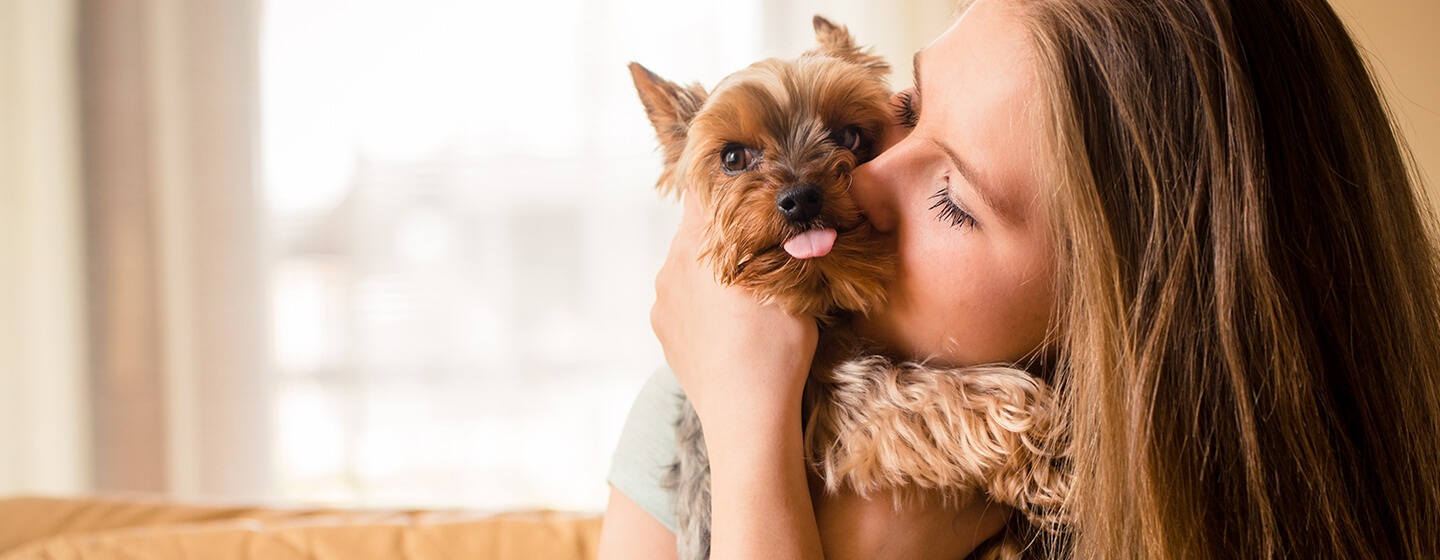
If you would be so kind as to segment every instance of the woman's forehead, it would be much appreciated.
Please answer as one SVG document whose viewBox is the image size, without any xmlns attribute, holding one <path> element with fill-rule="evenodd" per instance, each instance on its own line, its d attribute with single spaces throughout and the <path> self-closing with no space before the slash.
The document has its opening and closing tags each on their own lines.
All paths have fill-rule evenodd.
<svg viewBox="0 0 1440 560">
<path fill-rule="evenodd" d="M 921 92 L 921 112 L 936 125 L 929 132 L 966 159 L 974 170 L 974 183 L 987 189 L 985 196 L 999 200 L 1002 205 L 1017 208 L 1028 206 L 1038 188 L 1037 165 L 1042 154 L 1034 148 L 1049 144 L 1044 142 L 1034 55 L 1026 27 L 1013 9 L 995 0 L 979 0 L 959 20 L 918 56 L 916 66 Z"/>
<path fill-rule="evenodd" d="M 1015 86 L 1029 86 L 1033 79 L 1034 51 L 1027 28 L 1018 10 L 1000 0 L 982 0 L 975 3 L 945 32 L 923 50 L 919 57 L 937 59 L 942 62 L 944 67 L 926 69 L 933 73 L 938 71 L 969 81 L 997 82 Z"/>
</svg>

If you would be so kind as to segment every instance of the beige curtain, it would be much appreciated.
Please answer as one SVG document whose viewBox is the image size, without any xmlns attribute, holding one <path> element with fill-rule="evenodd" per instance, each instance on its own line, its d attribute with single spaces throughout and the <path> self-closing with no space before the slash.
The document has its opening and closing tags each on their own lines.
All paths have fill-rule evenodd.
<svg viewBox="0 0 1440 560">
<path fill-rule="evenodd" d="M 77 492 L 88 488 L 89 472 L 85 340 L 83 310 L 82 225 L 79 210 L 77 90 L 73 70 L 74 2 L 63 0 L 0 0 L 0 492 Z"/>
<path fill-rule="evenodd" d="M 90 337 L 94 484 L 98 490 L 164 491 L 179 495 L 254 496 L 268 489 L 268 416 L 261 243 L 255 167 L 257 116 L 257 3 L 250 0 L 79 0 L 78 5 L 78 63 L 81 101 L 84 213 Z"/>
</svg>

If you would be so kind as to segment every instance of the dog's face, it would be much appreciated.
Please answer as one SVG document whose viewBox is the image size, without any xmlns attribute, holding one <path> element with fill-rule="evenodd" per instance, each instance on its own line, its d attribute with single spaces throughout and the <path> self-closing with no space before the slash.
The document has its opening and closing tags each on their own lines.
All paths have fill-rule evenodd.
<svg viewBox="0 0 1440 560">
<path fill-rule="evenodd" d="M 708 95 L 697 86 L 682 88 L 657 77 L 638 65 L 630 66 L 638 91 L 665 150 L 665 168 L 660 185 L 663 191 L 692 188 L 708 215 L 702 254 L 724 284 L 738 284 L 794 313 L 825 317 L 839 310 L 867 312 L 883 301 L 882 285 L 889 273 L 889 260 L 849 190 L 853 168 L 875 156 L 876 143 L 890 117 L 885 63 L 855 46 L 847 30 L 816 16 L 815 24 L 820 46 L 794 60 L 764 60 L 727 77 Z"/>
</svg>

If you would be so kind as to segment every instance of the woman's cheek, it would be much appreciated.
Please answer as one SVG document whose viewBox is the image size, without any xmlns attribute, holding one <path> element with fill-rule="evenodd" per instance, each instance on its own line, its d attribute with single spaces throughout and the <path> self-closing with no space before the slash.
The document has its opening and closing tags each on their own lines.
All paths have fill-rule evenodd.
<svg viewBox="0 0 1440 560">
<path fill-rule="evenodd" d="M 1044 259 L 1044 252 L 1015 251 L 1006 262 L 998 263 L 993 278 L 998 280 L 988 298 L 988 308 L 983 314 L 992 326 L 992 340 L 990 344 L 994 351 L 994 360 L 1017 361 L 1036 350 L 1043 343 L 1053 305 L 1053 284 L 1049 276 L 1051 268 Z"/>
<path fill-rule="evenodd" d="M 946 259 L 930 259 L 922 276 L 924 281 L 911 308 L 918 315 L 911 318 L 924 325 L 911 335 L 923 333 L 921 340 L 916 341 L 923 351 L 957 365 L 1015 361 L 1021 359 L 1038 345 L 1044 332 L 1047 310 L 1048 290 L 1036 289 L 1049 284 L 1035 281 L 1028 254 L 1001 255 L 993 253 L 985 238 L 977 236 L 953 240 Z M 960 238 L 970 232 L 959 232 Z"/>
</svg>

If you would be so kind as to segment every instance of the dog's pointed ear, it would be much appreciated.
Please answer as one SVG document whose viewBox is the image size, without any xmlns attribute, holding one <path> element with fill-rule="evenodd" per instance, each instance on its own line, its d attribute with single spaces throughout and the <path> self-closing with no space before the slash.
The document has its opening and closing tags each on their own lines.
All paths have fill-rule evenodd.
<svg viewBox="0 0 1440 560">
<path fill-rule="evenodd" d="M 679 194 L 684 188 L 677 173 L 677 167 L 687 141 L 690 123 L 703 105 L 707 97 L 705 90 L 697 84 L 683 87 L 663 79 L 638 63 L 632 62 L 629 67 L 636 89 L 650 121 L 655 129 L 664 154 L 662 174 L 657 185 L 663 194 Z"/>
<path fill-rule="evenodd" d="M 857 46 L 847 27 L 833 23 L 819 14 L 813 17 L 813 24 L 819 46 L 812 52 L 844 59 L 869 69 L 877 75 L 884 75 L 890 73 L 890 65 L 881 57 L 871 54 L 868 49 L 863 49 Z"/>
</svg>

